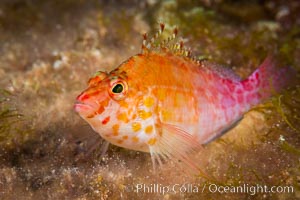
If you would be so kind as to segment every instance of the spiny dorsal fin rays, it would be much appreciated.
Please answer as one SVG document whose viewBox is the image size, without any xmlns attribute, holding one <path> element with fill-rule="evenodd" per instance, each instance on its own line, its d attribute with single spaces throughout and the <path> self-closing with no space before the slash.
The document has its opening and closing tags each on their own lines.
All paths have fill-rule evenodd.
<svg viewBox="0 0 300 200">
<path fill-rule="evenodd" d="M 142 51 L 143 55 L 144 54 L 151 52 L 159 52 L 157 53 L 165 52 L 169 52 L 179 56 L 181 56 L 189 59 L 200 65 L 202 61 L 207 59 L 198 59 L 197 57 L 193 56 L 192 57 L 192 52 L 190 48 L 185 48 L 184 45 L 183 39 L 179 39 L 178 36 L 178 28 L 176 27 L 174 28 L 172 33 L 171 36 L 166 37 L 165 38 L 163 34 L 165 29 L 165 25 L 164 23 L 160 23 L 160 28 L 152 37 L 148 37 L 147 33 L 143 34 Z"/>
</svg>

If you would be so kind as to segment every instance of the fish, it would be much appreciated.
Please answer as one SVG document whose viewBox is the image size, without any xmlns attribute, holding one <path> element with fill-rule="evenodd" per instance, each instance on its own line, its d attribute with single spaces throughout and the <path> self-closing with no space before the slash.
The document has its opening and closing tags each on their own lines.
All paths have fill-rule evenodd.
<svg viewBox="0 0 300 200">
<path fill-rule="evenodd" d="M 190 156 L 202 150 L 204 145 L 216 139 L 238 124 L 246 113 L 253 107 L 279 92 L 288 85 L 291 74 L 291 67 L 277 67 L 273 57 L 269 56 L 262 63 L 249 77 L 242 79 L 231 70 L 205 59 L 197 59 L 191 55 L 191 51 L 184 47 L 182 40 L 178 38 L 178 28 L 174 29 L 172 33 L 166 37 L 162 36 L 165 29 L 165 24 L 161 23 L 160 28 L 150 39 L 147 34 L 143 35 L 142 52 L 132 56 L 122 63 L 115 69 L 110 72 L 98 71 L 88 80 L 88 86 L 76 99 L 74 109 L 103 139 L 114 145 L 132 150 L 150 153 L 153 165 L 162 165 L 164 160 L 178 160 L 190 166 L 197 167 L 196 161 Z"/>
</svg>

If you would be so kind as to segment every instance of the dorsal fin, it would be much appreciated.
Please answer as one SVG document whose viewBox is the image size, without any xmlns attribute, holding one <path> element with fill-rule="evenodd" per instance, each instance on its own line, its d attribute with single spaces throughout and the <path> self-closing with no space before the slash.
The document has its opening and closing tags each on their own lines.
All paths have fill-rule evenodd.
<svg viewBox="0 0 300 200">
<path fill-rule="evenodd" d="M 142 51 L 142 53 L 145 54 L 151 52 L 155 52 L 159 53 L 166 52 L 170 53 L 187 58 L 199 64 L 204 60 L 206 60 L 205 58 L 201 59 L 198 59 L 192 55 L 191 49 L 186 49 L 188 48 L 184 47 L 184 43 L 182 39 L 178 38 L 178 31 L 179 31 L 177 27 L 174 28 L 171 35 L 169 35 L 164 31 L 166 27 L 164 23 L 160 23 L 160 28 L 152 37 L 148 37 L 147 33 L 143 34 Z"/>
<path fill-rule="evenodd" d="M 202 61 L 201 64 L 204 68 L 212 71 L 216 73 L 222 77 L 222 78 L 227 79 L 233 80 L 236 81 L 241 81 L 241 77 L 240 77 L 230 68 L 219 65 L 218 64 L 207 61 Z"/>
</svg>

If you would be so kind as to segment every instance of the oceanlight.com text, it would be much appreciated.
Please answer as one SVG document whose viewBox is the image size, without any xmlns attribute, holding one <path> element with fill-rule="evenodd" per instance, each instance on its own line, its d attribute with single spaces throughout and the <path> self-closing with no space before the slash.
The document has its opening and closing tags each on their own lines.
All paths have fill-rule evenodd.
<svg viewBox="0 0 300 200">
<path fill-rule="evenodd" d="M 236 185 L 220 185 L 211 183 L 209 184 L 191 184 L 191 183 L 167 185 L 159 184 L 153 183 L 155 184 L 136 184 L 132 186 L 127 186 L 127 192 L 144 193 L 159 193 L 163 195 L 166 194 L 190 193 L 213 193 L 228 194 L 226 193 L 247 194 L 252 195 L 270 193 L 293 193 L 294 191 L 293 186 L 270 186 L 257 184 L 253 185 L 248 184 Z"/>
<path fill-rule="evenodd" d="M 215 184 L 209 184 L 208 187 L 208 191 L 211 193 L 246 193 L 252 195 L 258 194 L 261 193 L 261 194 L 266 193 L 292 193 L 295 191 L 294 190 L 293 186 L 270 186 L 257 184 L 255 185 L 243 184 L 239 186 L 235 186 L 227 185 L 224 186 Z"/>
</svg>

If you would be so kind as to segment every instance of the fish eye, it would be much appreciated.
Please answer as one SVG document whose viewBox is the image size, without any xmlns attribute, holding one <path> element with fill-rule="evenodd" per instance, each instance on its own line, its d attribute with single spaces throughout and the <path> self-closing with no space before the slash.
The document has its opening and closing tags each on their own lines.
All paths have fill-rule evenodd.
<svg viewBox="0 0 300 200">
<path fill-rule="evenodd" d="M 121 100 L 125 98 L 128 91 L 128 87 L 126 82 L 124 80 L 118 79 L 116 80 L 112 80 L 110 89 L 108 91 L 109 95 L 115 100 Z"/>
<path fill-rule="evenodd" d="M 118 83 L 112 88 L 112 92 L 115 93 L 119 93 L 123 92 L 124 87 L 123 84 L 119 83 Z"/>
</svg>

